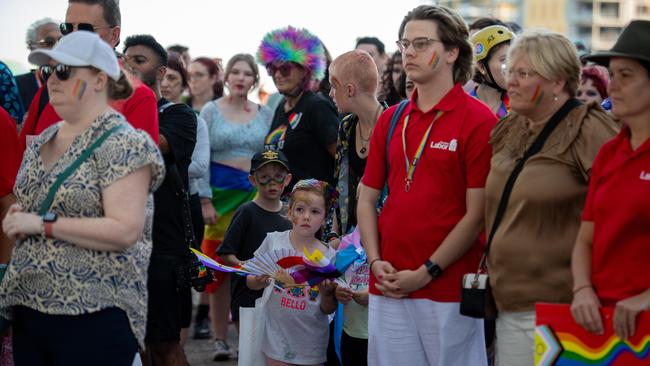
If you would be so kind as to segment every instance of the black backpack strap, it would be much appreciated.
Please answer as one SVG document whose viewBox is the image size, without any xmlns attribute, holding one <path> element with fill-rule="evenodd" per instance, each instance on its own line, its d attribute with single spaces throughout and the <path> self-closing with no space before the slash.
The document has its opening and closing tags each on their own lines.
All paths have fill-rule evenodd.
<svg viewBox="0 0 650 366">
<path fill-rule="evenodd" d="M 581 102 L 574 98 L 567 101 L 551 118 L 547 123 L 523 156 L 517 163 L 510 175 L 505 185 L 498 205 L 497 210 L 488 238 L 483 258 L 479 267 L 479 271 L 485 267 L 486 261 L 491 245 L 494 236 L 505 213 L 514 184 L 518 176 L 523 169 L 525 162 L 532 156 L 539 152 L 550 135 L 563 119 L 567 116 L 570 111 L 582 104 Z"/>
<path fill-rule="evenodd" d="M 409 103 L 409 99 L 406 99 L 401 101 L 395 110 L 391 118 L 388 132 L 386 140 L 386 175 L 388 175 L 389 165 L 388 152 L 388 148 L 396 127 L 402 115 L 404 110 Z"/>
</svg>

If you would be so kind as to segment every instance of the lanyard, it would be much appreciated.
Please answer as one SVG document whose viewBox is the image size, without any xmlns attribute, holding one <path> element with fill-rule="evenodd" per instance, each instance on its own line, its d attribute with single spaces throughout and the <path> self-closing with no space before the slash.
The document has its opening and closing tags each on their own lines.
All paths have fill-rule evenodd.
<svg viewBox="0 0 650 366">
<path fill-rule="evenodd" d="M 410 191 L 410 187 L 413 180 L 414 174 L 418 163 L 423 153 L 431 131 L 435 121 L 436 121 L 443 115 L 444 111 L 438 111 L 437 113 L 431 122 L 423 137 L 413 158 L 412 163 L 410 163 L 407 154 L 406 135 L 406 131 L 410 117 L 410 113 L 405 118 L 403 127 L 402 132 L 402 142 L 404 155 L 406 166 L 406 177 L 405 190 L 406 192 Z"/>
</svg>

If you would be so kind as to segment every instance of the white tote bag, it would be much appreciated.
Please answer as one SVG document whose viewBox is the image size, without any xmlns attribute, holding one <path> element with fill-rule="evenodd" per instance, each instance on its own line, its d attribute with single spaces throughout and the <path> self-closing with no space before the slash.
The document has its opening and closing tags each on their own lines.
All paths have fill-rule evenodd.
<svg viewBox="0 0 650 366">
<path fill-rule="evenodd" d="M 264 335 L 265 317 L 265 306 L 272 292 L 273 286 L 272 284 L 265 288 L 264 292 L 262 297 L 256 300 L 256 304 L 254 308 L 248 308 L 240 307 L 239 312 L 239 347 L 238 366 L 265 366 L 266 362 L 265 357 L 262 351 L 262 344 Z"/>
</svg>

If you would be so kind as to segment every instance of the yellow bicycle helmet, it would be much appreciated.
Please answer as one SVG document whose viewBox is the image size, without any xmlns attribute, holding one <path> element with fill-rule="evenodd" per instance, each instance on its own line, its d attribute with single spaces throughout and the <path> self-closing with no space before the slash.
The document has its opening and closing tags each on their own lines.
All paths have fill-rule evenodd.
<svg viewBox="0 0 650 366">
<path fill-rule="evenodd" d="M 471 36 L 471 42 L 474 48 L 474 59 L 477 63 L 484 60 L 489 54 L 494 47 L 502 43 L 513 40 L 515 37 L 514 33 L 506 27 L 499 25 L 494 25 L 483 28 Z"/>
</svg>

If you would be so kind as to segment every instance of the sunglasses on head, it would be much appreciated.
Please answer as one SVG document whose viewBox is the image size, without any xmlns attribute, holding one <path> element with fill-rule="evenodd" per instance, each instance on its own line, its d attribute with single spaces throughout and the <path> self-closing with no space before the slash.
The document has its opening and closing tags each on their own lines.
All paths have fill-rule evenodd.
<svg viewBox="0 0 650 366">
<path fill-rule="evenodd" d="M 56 66 L 46 65 L 41 66 L 40 69 L 41 74 L 44 81 L 47 81 L 52 74 L 56 74 L 57 78 L 61 81 L 65 81 L 69 79 L 71 75 L 73 68 L 79 68 L 90 67 L 88 66 L 72 66 L 61 64 L 57 64 Z"/>
<path fill-rule="evenodd" d="M 281 75 L 281 76 L 285 77 L 289 76 L 293 68 L 297 67 L 298 66 L 291 62 L 284 62 L 286 63 L 276 64 L 270 64 L 266 66 L 268 74 L 272 77 L 279 71 Z"/>
<path fill-rule="evenodd" d="M 110 26 L 96 27 L 89 23 L 60 23 L 60 30 L 63 35 L 69 34 L 75 31 L 75 30 L 79 31 L 83 31 L 94 32 L 99 29 L 114 28 Z M 76 24 L 76 29 L 74 28 Z"/>
</svg>

